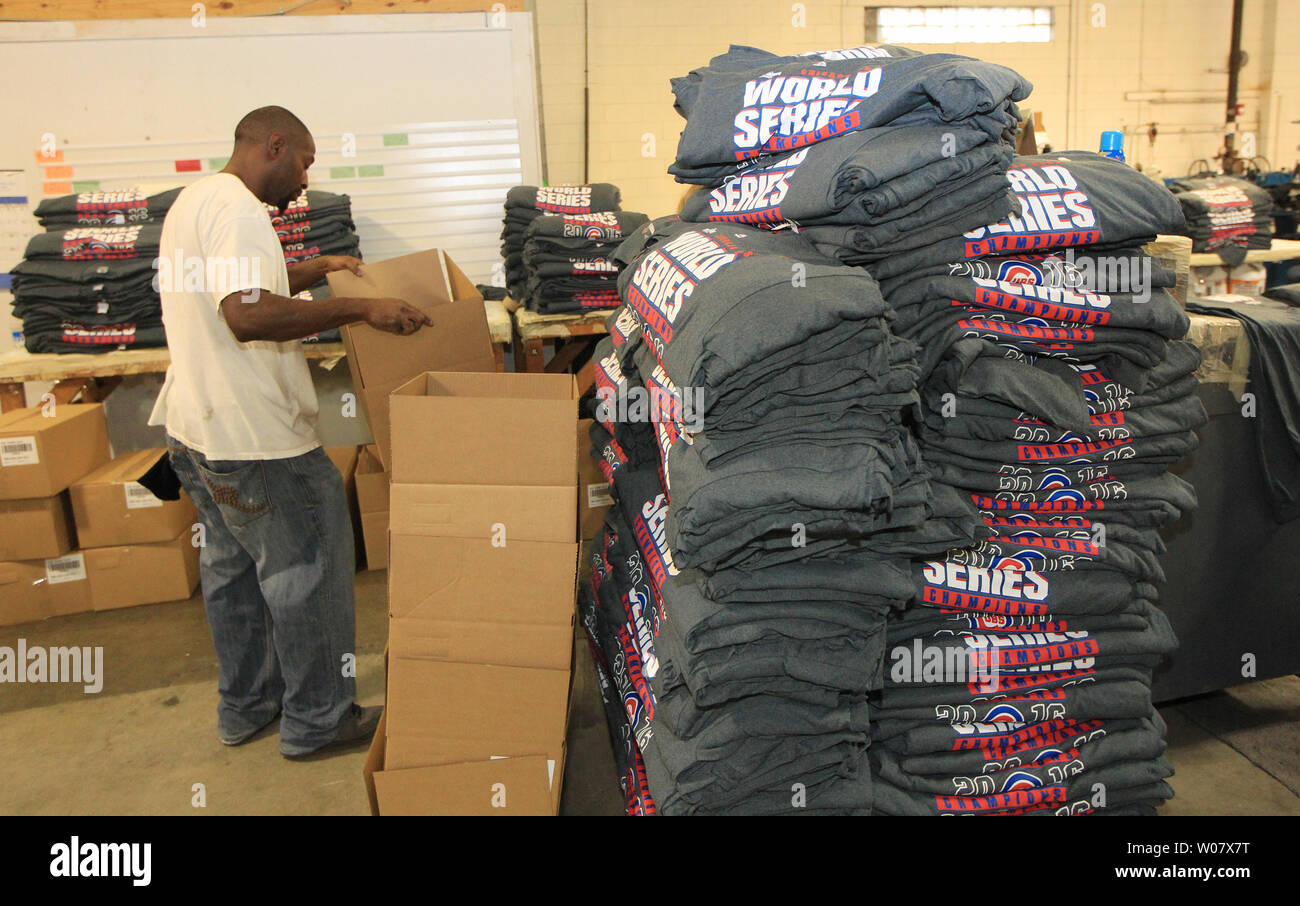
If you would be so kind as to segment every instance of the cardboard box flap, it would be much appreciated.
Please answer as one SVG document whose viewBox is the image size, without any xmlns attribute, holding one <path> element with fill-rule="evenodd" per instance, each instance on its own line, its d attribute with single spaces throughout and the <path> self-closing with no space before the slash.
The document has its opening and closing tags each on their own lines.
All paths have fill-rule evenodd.
<svg viewBox="0 0 1300 906">
<path fill-rule="evenodd" d="M 10 562 L 0 563 L 0 585 L 9 585 L 19 581 L 23 572 L 16 563 Z"/>
<path fill-rule="evenodd" d="M 158 448 L 135 451 L 124 454 L 96 469 L 75 483 L 75 485 L 108 484 L 117 484 L 137 481 L 156 463 L 166 454 L 166 450 Z"/>
<path fill-rule="evenodd" d="M 450 262 L 440 250 L 434 249 L 363 265 L 361 276 L 342 269 L 327 276 L 333 295 L 367 298 L 401 298 L 430 317 L 435 324 L 409 336 L 396 336 L 362 324 L 347 325 L 342 331 L 350 363 L 360 366 L 353 376 L 359 387 L 370 387 L 407 379 L 422 370 L 461 370 L 453 362 L 473 370 L 492 371 L 495 365 L 482 297 L 475 289 L 470 296 L 462 283 L 454 285 L 447 274 Z"/>
<path fill-rule="evenodd" d="M 103 404 L 93 403 L 61 403 L 48 408 L 41 406 L 12 410 L 0 416 L 0 434 L 14 434 L 33 433 L 51 426 L 59 425 L 85 414 L 88 411 L 99 408 Z"/>
</svg>

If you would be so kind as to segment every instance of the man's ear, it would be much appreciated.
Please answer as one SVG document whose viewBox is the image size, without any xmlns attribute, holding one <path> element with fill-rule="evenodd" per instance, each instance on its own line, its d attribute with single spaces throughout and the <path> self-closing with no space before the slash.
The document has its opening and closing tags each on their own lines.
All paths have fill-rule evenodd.
<svg viewBox="0 0 1300 906">
<path fill-rule="evenodd" d="M 278 133 L 272 133 L 267 140 L 267 145 L 268 157 L 272 160 L 276 160 L 286 151 L 288 144 L 286 137 Z"/>
</svg>

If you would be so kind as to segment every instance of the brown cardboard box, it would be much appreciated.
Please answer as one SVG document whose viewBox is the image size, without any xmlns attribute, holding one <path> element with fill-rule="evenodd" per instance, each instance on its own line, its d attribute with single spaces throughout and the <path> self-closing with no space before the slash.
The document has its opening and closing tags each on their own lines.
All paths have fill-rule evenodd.
<svg viewBox="0 0 1300 906">
<path fill-rule="evenodd" d="M 364 559 L 363 529 L 356 487 L 356 471 L 361 448 L 354 445 L 324 448 L 326 453 L 338 469 L 343 480 L 345 494 L 353 527 L 354 542 L 356 549 L 356 564 L 359 569 Z"/>
<path fill-rule="evenodd" d="M 146 449 L 119 456 L 74 483 L 69 490 L 80 546 L 86 548 L 170 541 L 183 531 L 188 531 L 198 520 L 196 508 L 182 489 L 179 501 L 162 501 L 136 481 L 167 453 L 160 449 Z"/>
<path fill-rule="evenodd" d="M 199 583 L 199 549 L 193 545 L 190 531 L 186 530 L 169 542 L 95 548 L 82 551 L 90 583 L 92 608 L 97 611 L 154 603 L 188 600 Z"/>
<path fill-rule="evenodd" d="M 403 565 L 397 570 L 399 581 L 390 582 L 389 609 L 391 620 L 408 619 L 464 621 L 487 620 L 499 623 L 569 625 L 574 609 L 573 596 L 576 565 L 576 546 L 517 540 L 502 548 L 493 546 L 487 537 L 473 539 L 428 537 L 403 533 L 400 524 L 391 536 L 393 563 Z"/>
<path fill-rule="evenodd" d="M 344 326 L 341 333 L 355 390 L 364 406 L 382 464 L 390 464 L 388 397 L 391 391 L 425 371 L 468 372 L 494 372 L 496 367 L 482 297 L 472 282 L 443 251 L 435 249 L 373 263 L 367 261 L 360 276 L 344 270 L 327 275 L 333 295 L 369 298 L 401 298 L 431 317 L 434 325 L 406 337 L 383 332 L 363 323 Z"/>
<path fill-rule="evenodd" d="M 564 761 L 563 752 L 557 760 L 540 755 L 423 766 L 404 769 L 391 767 L 387 763 L 386 712 L 372 742 L 363 770 L 372 815 L 556 815 L 558 810 Z"/>
<path fill-rule="evenodd" d="M 557 542 L 577 551 L 574 542 L 574 485 L 572 477 L 563 485 L 514 485 L 410 484 L 394 482 L 390 491 L 390 532 L 418 536 L 480 539 L 495 543 L 502 551 L 517 542 Z"/>
<path fill-rule="evenodd" d="M 574 611 L 576 451 L 573 429 L 577 392 L 570 375 L 494 374 L 428 374 L 405 385 L 391 399 L 394 469 L 402 469 L 410 481 L 394 481 L 390 489 L 390 635 L 396 650 L 449 660 L 513 666 L 567 669 Z M 456 425 L 455 432 L 429 430 L 434 425 Z"/>
<path fill-rule="evenodd" d="M 570 374 L 495 373 L 485 374 L 426 373 L 396 388 L 389 401 L 393 436 L 401 441 L 393 447 L 390 470 L 394 484 L 435 484 L 549 486 L 574 488 L 576 471 L 576 436 L 577 384 Z M 577 540 L 575 527 L 568 540 Z"/>
<path fill-rule="evenodd" d="M 58 557 L 76 548 L 76 537 L 73 527 L 72 511 L 67 492 L 50 497 L 0 501 L 0 561 L 32 560 Z"/>
<path fill-rule="evenodd" d="M 456 662 L 567 670 L 570 664 L 569 649 L 573 624 L 515 624 L 480 621 L 424 620 L 399 619 L 390 621 L 389 636 L 393 657 L 412 657 Z"/>
<path fill-rule="evenodd" d="M 398 657 L 390 656 L 388 694 L 388 736 L 447 737 L 476 740 L 502 747 L 498 755 L 525 754 L 556 749 L 556 740 L 563 740 L 571 675 L 568 670 L 528 668 Z"/>
<path fill-rule="evenodd" d="M 577 443 L 578 473 L 578 503 L 579 541 L 593 538 L 602 528 L 606 511 L 613 502 L 608 481 L 590 452 L 591 444 L 589 432 L 594 420 L 584 419 L 578 421 Z"/>
<path fill-rule="evenodd" d="M 46 416 L 44 407 L 11 410 L 0 415 L 0 499 L 5 500 L 53 496 L 67 489 L 71 484 L 109 460 L 110 456 L 106 421 L 101 404 L 60 404 L 50 407 L 50 417 Z"/>
<path fill-rule="evenodd" d="M 356 492 L 368 569 L 386 569 L 388 564 L 389 476 L 379 459 L 377 447 L 372 444 L 361 448 L 355 472 Z"/>
<path fill-rule="evenodd" d="M 355 473 L 355 482 L 359 509 L 362 514 L 373 512 L 387 512 L 389 508 L 389 476 L 379 458 L 378 449 L 374 444 L 362 446 L 359 452 Z"/>
<path fill-rule="evenodd" d="M 0 563 L 0 625 L 11 625 L 45 619 L 49 617 L 91 611 L 91 592 L 83 555 L 79 552 L 52 559 Z"/>
</svg>

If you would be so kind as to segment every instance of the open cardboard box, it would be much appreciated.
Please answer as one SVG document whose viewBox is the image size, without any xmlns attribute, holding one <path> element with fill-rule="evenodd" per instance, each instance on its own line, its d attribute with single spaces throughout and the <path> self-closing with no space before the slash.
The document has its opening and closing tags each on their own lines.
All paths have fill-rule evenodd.
<svg viewBox="0 0 1300 906">
<path fill-rule="evenodd" d="M 490 757 L 403 769 L 389 767 L 385 712 L 382 717 L 365 762 L 363 775 L 373 816 L 458 815 L 509 816 L 553 816 L 558 814 L 565 759 L 563 745 L 557 758 L 539 755 L 498 758 Z"/>
<path fill-rule="evenodd" d="M 390 636 L 396 654 L 505 666 L 567 668 L 574 613 L 574 579 L 576 572 L 576 383 L 570 375 L 428 373 L 396 389 L 390 401 L 394 445 L 389 520 L 390 569 L 389 580 Z"/>
<path fill-rule="evenodd" d="M 434 325 L 407 336 L 386 333 L 361 322 L 340 328 L 354 389 L 363 404 L 382 465 L 390 466 L 389 393 L 425 371 L 468 372 L 495 372 L 496 366 L 482 296 L 471 281 L 442 250 L 434 249 L 363 265 L 360 277 L 344 269 L 327 275 L 333 295 L 368 298 L 400 298 L 431 317 Z"/>
</svg>

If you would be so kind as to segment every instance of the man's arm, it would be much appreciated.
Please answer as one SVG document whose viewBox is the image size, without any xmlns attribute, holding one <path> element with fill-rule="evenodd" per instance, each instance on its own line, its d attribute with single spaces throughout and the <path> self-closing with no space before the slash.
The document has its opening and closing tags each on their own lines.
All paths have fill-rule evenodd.
<svg viewBox="0 0 1300 906">
<path fill-rule="evenodd" d="M 255 293 L 242 291 L 231 293 L 222 299 L 220 309 L 233 335 L 240 342 L 294 340 L 342 325 L 364 321 L 377 329 L 401 335 L 410 334 L 433 323 L 429 317 L 400 299 L 385 298 L 373 299 L 342 297 L 309 302 L 259 290 Z"/>
<path fill-rule="evenodd" d="M 295 295 L 316 284 L 330 272 L 346 269 L 357 275 L 361 273 L 360 269 L 363 263 L 360 259 L 351 256 L 333 255 L 325 255 L 303 261 L 288 270 L 291 295 Z"/>
</svg>

